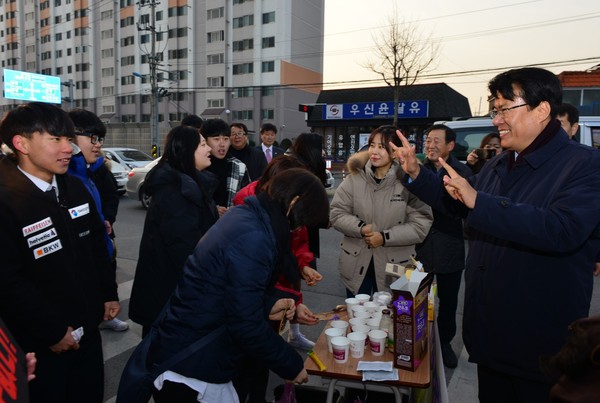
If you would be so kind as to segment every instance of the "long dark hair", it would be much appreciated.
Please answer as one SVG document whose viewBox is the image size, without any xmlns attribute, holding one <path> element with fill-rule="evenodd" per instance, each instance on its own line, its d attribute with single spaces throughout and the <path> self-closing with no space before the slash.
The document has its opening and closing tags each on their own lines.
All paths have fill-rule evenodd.
<svg viewBox="0 0 600 403">
<path fill-rule="evenodd" d="M 326 182 L 326 172 L 325 174 L 326 165 L 322 155 L 323 145 L 321 135 L 316 133 L 301 133 L 295 140 L 292 146 L 293 155 L 295 156 L 306 165 L 309 170 L 320 179 L 324 186 Z"/>
<path fill-rule="evenodd" d="M 306 168 L 306 166 L 296 158 L 293 156 L 283 155 L 279 155 L 271 160 L 265 169 L 262 176 L 258 182 L 256 188 L 257 193 L 263 188 L 268 181 L 276 175 L 288 169 L 295 168 Z"/>
<path fill-rule="evenodd" d="M 268 194 L 270 199 L 279 204 L 285 214 L 291 202 L 296 196 L 300 197 L 291 210 L 289 220 L 296 225 L 304 225 L 314 227 L 326 227 L 329 221 L 329 201 L 326 192 L 319 179 L 305 168 L 289 168 L 272 177 L 265 185 L 263 190 Z"/>
<path fill-rule="evenodd" d="M 198 182 L 198 171 L 196 167 L 194 154 L 201 140 L 200 134 L 197 129 L 189 126 L 177 126 L 168 133 L 165 141 L 164 152 L 159 164 L 167 164 L 174 169 L 183 173 L 189 176 Z"/>
</svg>

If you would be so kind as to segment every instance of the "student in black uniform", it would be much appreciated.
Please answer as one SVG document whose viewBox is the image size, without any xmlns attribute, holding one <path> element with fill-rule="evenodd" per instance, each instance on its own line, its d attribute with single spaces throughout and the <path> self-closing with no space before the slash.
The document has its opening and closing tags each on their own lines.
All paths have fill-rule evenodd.
<svg viewBox="0 0 600 403">
<path fill-rule="evenodd" d="M 103 402 L 103 355 L 98 326 L 101 321 L 113 319 L 120 311 L 115 278 L 104 245 L 105 228 L 92 197 L 80 180 L 66 174 L 73 151 L 70 142 L 74 134 L 73 123 L 66 113 L 54 105 L 39 103 L 28 103 L 8 112 L 0 124 L 0 138 L 15 153 L 0 160 L 0 254 L 4 258 L 0 269 L 0 315 L 24 351 L 35 352 L 37 357 L 36 379 L 30 382 L 30 402 L 58 403 L 93 402 Z"/>
</svg>

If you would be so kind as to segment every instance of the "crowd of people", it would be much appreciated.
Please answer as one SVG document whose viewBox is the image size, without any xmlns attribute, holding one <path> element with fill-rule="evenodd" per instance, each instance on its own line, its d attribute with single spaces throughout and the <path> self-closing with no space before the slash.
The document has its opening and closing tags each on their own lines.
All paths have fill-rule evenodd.
<svg viewBox="0 0 600 403">
<path fill-rule="evenodd" d="M 190 115 L 166 135 L 162 158 L 147 175 L 145 185 L 152 200 L 146 215 L 129 307 L 129 318 L 142 326 L 142 338 L 123 370 L 116 402 L 224 402 L 264 402 L 270 369 L 286 381 L 302 384 L 309 379 L 298 349 L 310 350 L 315 344 L 300 332 L 300 325 L 315 325 L 319 321 L 302 299 L 302 286 L 315 286 L 323 277 L 316 266 L 320 250 L 319 229 L 332 227 L 342 234 L 338 271 L 348 297 L 388 290 L 393 278 L 385 273 L 386 262 L 403 264 L 416 257 L 436 278 L 439 302 L 437 321 L 444 366 L 455 368 L 459 361 L 450 344 L 457 332 L 456 314 L 460 284 L 465 277 L 463 337 L 470 361 L 477 365 L 479 401 L 484 402 L 528 402 L 565 401 L 578 396 L 593 397 L 598 385 L 598 319 L 588 319 L 594 275 L 600 274 L 600 176 L 600 152 L 574 142 L 578 118 L 577 109 L 562 103 L 562 90 L 555 75 L 540 68 L 520 68 L 501 73 L 489 82 L 491 117 L 499 132 L 489 133 L 463 164 L 452 155 L 457 135 L 445 125 L 433 125 L 425 131 L 425 161 L 418 161 L 413 147 L 395 126 L 381 126 L 371 131 L 367 150 L 356 153 L 347 162 L 348 173 L 330 202 L 324 187 L 326 179 L 322 137 L 315 133 L 298 134 L 288 154 L 275 143 L 277 127 L 267 122 L 260 129 L 261 145 L 251 146 L 246 125 Z M 67 113 L 54 105 L 32 102 L 7 112 L 0 123 L 0 139 L 11 152 L 0 157 L 0 246 L 3 257 L 0 274 L 0 335 L 13 368 L 14 388 L 32 402 L 103 402 L 104 377 L 100 329 L 124 331 L 130 326 L 117 317 L 121 310 L 117 292 L 115 230 L 118 202 L 116 184 L 101 150 L 107 129 L 93 112 L 77 109 Z M 280 336 L 282 322 L 290 321 L 287 340 Z"/>
</svg>

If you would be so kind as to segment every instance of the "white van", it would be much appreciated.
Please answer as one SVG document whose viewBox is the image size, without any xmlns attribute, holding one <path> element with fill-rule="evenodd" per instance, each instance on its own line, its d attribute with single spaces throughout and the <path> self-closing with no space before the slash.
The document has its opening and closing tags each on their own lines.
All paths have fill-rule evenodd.
<svg viewBox="0 0 600 403">
<path fill-rule="evenodd" d="M 491 132 L 497 132 L 497 128 L 492 123 L 492 119 L 488 117 L 479 117 L 460 120 L 446 121 L 439 121 L 434 124 L 443 124 L 453 129 L 457 135 L 456 145 L 453 151 L 453 155 L 464 162 L 470 152 L 474 149 L 479 147 L 484 136 Z M 579 130 L 575 138 L 582 144 L 597 148 L 600 148 L 600 116 L 580 116 L 579 121 Z"/>
</svg>

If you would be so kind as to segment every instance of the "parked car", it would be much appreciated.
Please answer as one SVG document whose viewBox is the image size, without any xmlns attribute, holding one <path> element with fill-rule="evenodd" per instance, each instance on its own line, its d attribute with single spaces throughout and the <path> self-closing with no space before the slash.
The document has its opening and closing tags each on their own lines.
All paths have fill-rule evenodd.
<svg viewBox="0 0 600 403">
<path fill-rule="evenodd" d="M 139 150 L 131 148 L 117 147 L 102 148 L 108 158 L 119 163 L 124 167 L 130 169 L 138 167 L 143 167 L 153 161 L 153 158 L 149 155 Z"/>
<path fill-rule="evenodd" d="M 120 164 L 114 161 L 109 161 L 110 165 L 111 172 L 115 179 L 117 183 L 117 189 L 120 196 L 126 193 L 126 185 L 128 181 L 128 171 Z"/>
<path fill-rule="evenodd" d="M 144 208 L 148 208 L 151 200 L 151 196 L 147 195 L 144 188 L 144 182 L 146 174 L 155 166 L 156 166 L 160 159 L 160 157 L 142 167 L 136 167 L 131 170 L 128 175 L 128 181 L 126 187 L 126 193 L 128 197 L 135 200 L 139 200 Z"/>
</svg>

